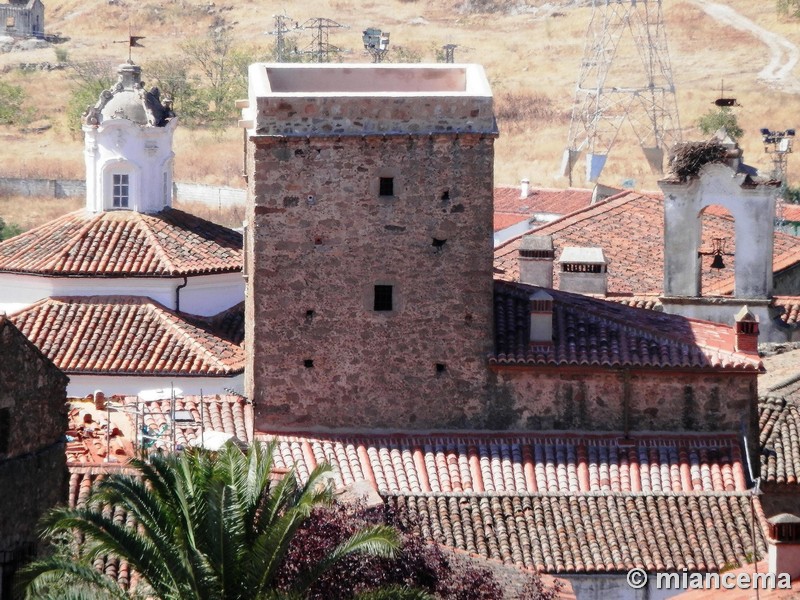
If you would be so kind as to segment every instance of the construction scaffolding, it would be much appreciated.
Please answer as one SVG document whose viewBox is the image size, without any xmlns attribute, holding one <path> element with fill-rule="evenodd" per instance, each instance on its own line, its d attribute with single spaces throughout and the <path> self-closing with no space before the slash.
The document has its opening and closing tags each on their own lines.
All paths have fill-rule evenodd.
<svg viewBox="0 0 800 600">
<path fill-rule="evenodd" d="M 666 150 L 680 140 L 680 128 L 661 0 L 593 0 L 591 20 L 588 27 L 572 113 L 568 144 L 563 160 L 562 173 L 572 181 L 572 170 L 582 154 L 586 159 L 586 180 L 596 183 L 624 123 L 629 122 L 653 172 L 662 173 Z"/>
</svg>

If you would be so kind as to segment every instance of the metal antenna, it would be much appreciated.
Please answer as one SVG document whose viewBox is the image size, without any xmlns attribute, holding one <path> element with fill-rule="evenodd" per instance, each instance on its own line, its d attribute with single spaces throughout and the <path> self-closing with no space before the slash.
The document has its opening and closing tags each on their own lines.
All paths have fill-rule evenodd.
<svg viewBox="0 0 800 600">
<path fill-rule="evenodd" d="M 381 63 L 389 50 L 389 33 L 376 28 L 368 28 L 363 31 L 362 39 L 365 49 L 373 59 L 373 63 Z"/>
<path fill-rule="evenodd" d="M 298 27 L 300 29 L 308 29 L 312 30 L 312 42 L 310 48 L 307 52 L 313 56 L 313 62 L 330 62 L 330 54 L 342 52 L 340 48 L 329 44 L 329 30 L 336 28 L 350 28 L 327 18 L 311 18 Z"/>
<path fill-rule="evenodd" d="M 276 39 L 275 43 L 274 58 L 275 62 L 285 62 L 287 57 L 287 52 L 285 34 L 290 32 L 299 28 L 299 25 L 296 21 L 292 26 L 292 20 L 289 16 L 285 15 L 273 15 L 274 23 L 274 30 L 265 33 L 269 35 L 274 35 Z"/>
<path fill-rule="evenodd" d="M 652 170 L 657 173 L 663 172 L 665 150 L 680 140 L 680 128 L 661 0 L 593 0 L 592 16 L 588 28 L 572 114 L 568 145 L 562 167 L 563 174 L 569 177 L 572 186 L 572 170 L 582 152 L 586 153 L 586 180 L 596 182 L 624 122 L 630 123 Z"/>
</svg>

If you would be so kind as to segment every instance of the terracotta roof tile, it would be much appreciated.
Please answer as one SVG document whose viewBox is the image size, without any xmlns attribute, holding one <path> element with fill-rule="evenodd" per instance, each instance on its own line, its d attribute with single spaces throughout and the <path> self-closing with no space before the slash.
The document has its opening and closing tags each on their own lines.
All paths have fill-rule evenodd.
<svg viewBox="0 0 800 600">
<path fill-rule="evenodd" d="M 759 414 L 761 462 L 761 477 L 768 483 L 796 485 L 800 484 L 800 372 L 774 387 L 759 400 Z"/>
<path fill-rule="evenodd" d="M 800 222 L 800 205 L 787 203 L 783 203 L 783 216 L 784 220 L 794 222 Z"/>
<path fill-rule="evenodd" d="M 777 296 L 773 298 L 773 306 L 778 307 L 781 311 L 779 318 L 782 323 L 788 326 L 795 327 L 800 326 L 800 297 L 795 296 L 791 297 L 785 296 L 781 297 Z"/>
<path fill-rule="evenodd" d="M 100 373 L 105 374 L 207 376 L 229 376 L 244 371 L 244 351 L 239 344 L 215 335 L 211 330 L 197 325 L 199 319 L 186 319 L 147 297 L 98 296 L 94 297 L 76 297 L 46 298 L 8 318 L 64 372 L 74 374 Z"/>
<path fill-rule="evenodd" d="M 728 326 L 654 311 L 631 308 L 618 303 L 555 290 L 546 290 L 553 298 L 553 344 L 531 345 L 530 340 L 530 295 L 540 288 L 496 281 L 495 286 L 495 351 L 489 364 L 504 365 L 598 366 L 609 367 L 622 365 L 655 368 L 717 369 L 759 371 L 762 363 L 756 355 L 736 352 L 734 348 L 734 331 Z"/>
<path fill-rule="evenodd" d="M 496 232 L 521 222 L 526 221 L 531 217 L 528 215 L 516 213 L 499 212 L 495 211 L 493 215 L 493 230 Z"/>
<path fill-rule="evenodd" d="M 765 556 L 766 548 L 762 531 L 757 527 L 754 553 L 750 534 L 751 496 L 740 493 L 679 494 L 647 493 L 557 494 L 469 495 L 460 494 L 392 495 L 387 498 L 387 505 L 402 516 L 424 539 L 511 564 L 554 574 L 623 572 L 635 567 L 650 571 L 718 571 L 748 562 L 752 556 Z"/>
<path fill-rule="evenodd" d="M 730 436 L 671 436 L 667 435 L 631 436 L 627 441 L 614 434 L 565 434 L 531 433 L 510 435 L 440 433 L 411 435 L 282 435 L 257 434 L 256 438 L 277 439 L 276 467 L 295 468 L 303 479 L 322 461 L 333 464 L 335 485 L 344 486 L 361 479 L 368 480 L 380 494 L 457 492 L 467 494 L 488 492 L 506 494 L 542 492 L 576 493 L 593 492 L 689 492 L 744 491 L 746 485 L 738 441 Z"/>
<path fill-rule="evenodd" d="M 94 214 L 83 210 L 71 213 L 10 239 L 0 243 L 0 272 L 10 272 L 68 276 L 119 276 L 168 277 L 240 271 L 242 267 L 242 236 L 238 232 L 175 209 L 166 209 L 158 214 L 145 214 L 132 211 L 111 211 Z"/>
<path fill-rule="evenodd" d="M 520 198 L 520 187 L 510 186 L 499 186 L 494 188 L 494 211 L 499 212 L 532 215 L 536 213 L 561 214 L 568 214 L 586 207 L 591 204 L 593 193 L 592 189 L 565 188 L 567 189 L 529 187 L 529 192 L 526 198 Z"/>
<path fill-rule="evenodd" d="M 624 294 L 657 295 L 663 292 L 663 200 L 659 196 L 633 192 L 625 192 L 539 227 L 534 231 L 538 235 L 552 235 L 557 258 L 563 248 L 570 246 L 584 247 L 600 246 L 610 261 L 608 269 L 608 293 Z M 724 257 L 726 268 L 722 270 L 710 270 L 711 256 L 706 254 L 703 258 L 703 278 L 704 294 L 729 295 L 733 293 L 735 255 Z M 726 252 L 735 253 L 734 219 L 709 209 L 704 217 L 703 237 L 703 252 L 711 251 L 711 237 L 722 237 L 728 240 Z M 517 252 L 521 239 L 521 235 L 495 248 L 495 274 L 501 279 L 516 281 L 519 277 Z M 797 237 L 775 231 L 774 243 L 775 249 L 774 268 L 776 272 L 800 262 L 800 250 L 797 246 Z M 554 277 L 554 287 L 558 287 L 558 271 Z"/>
</svg>

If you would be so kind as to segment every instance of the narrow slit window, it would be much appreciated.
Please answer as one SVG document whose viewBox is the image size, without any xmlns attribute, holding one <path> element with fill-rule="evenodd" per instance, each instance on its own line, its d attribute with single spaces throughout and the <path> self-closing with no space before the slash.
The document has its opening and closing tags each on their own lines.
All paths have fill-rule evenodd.
<svg viewBox="0 0 800 600">
<path fill-rule="evenodd" d="M 15 17 L 13 16 L 8 16 L 6 19 L 6 28 L 14 28 L 15 26 Z"/>
<path fill-rule="evenodd" d="M 0 411 L 0 453 L 6 453 L 8 452 L 11 429 L 10 408 L 2 408 Z"/>
<path fill-rule="evenodd" d="M 387 312 L 393 310 L 393 285 L 374 285 L 374 311 L 379 312 Z"/>
<path fill-rule="evenodd" d="M 380 177 L 379 184 L 379 196 L 394 196 L 394 177 Z"/>
<path fill-rule="evenodd" d="M 114 174 L 112 184 L 112 208 L 128 208 L 129 204 L 129 174 Z"/>
</svg>

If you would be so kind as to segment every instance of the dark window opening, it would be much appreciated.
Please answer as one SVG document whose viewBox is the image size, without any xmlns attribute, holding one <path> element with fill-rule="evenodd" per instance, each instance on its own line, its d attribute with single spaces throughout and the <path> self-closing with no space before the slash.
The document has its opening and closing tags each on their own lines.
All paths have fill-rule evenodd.
<svg viewBox="0 0 800 600">
<path fill-rule="evenodd" d="M 394 177 L 380 177 L 379 182 L 379 196 L 394 196 Z"/>
<path fill-rule="evenodd" d="M 312 368 L 314 367 L 314 363 L 313 359 L 306 359 L 303 361 L 305 368 Z"/>
<path fill-rule="evenodd" d="M 374 311 L 393 311 L 393 286 L 389 285 L 374 285 Z"/>
<path fill-rule="evenodd" d="M 446 365 L 442 363 L 436 363 L 435 368 L 437 376 L 438 375 L 443 374 L 446 370 Z"/>
<path fill-rule="evenodd" d="M 444 201 L 449 201 L 450 199 L 450 194 L 449 190 L 444 190 L 441 196 L 441 200 Z"/>
<path fill-rule="evenodd" d="M 305 317 L 308 322 L 312 321 L 315 315 L 315 311 L 311 309 L 310 309 L 306 311 L 305 316 Z"/>
<path fill-rule="evenodd" d="M 0 454 L 9 452 L 8 451 L 11 429 L 10 408 L 0 409 Z"/>
</svg>

